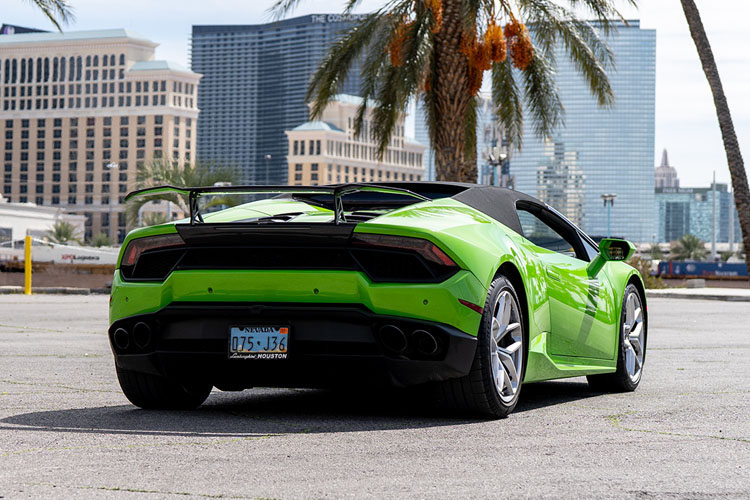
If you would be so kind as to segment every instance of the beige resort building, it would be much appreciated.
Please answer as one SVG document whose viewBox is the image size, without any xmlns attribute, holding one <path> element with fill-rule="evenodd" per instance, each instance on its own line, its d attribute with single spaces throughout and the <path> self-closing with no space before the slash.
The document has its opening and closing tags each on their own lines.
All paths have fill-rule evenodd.
<svg viewBox="0 0 750 500">
<path fill-rule="evenodd" d="M 155 43 L 124 29 L 58 33 L 31 33 L 0 36 L 0 158 L 2 162 L 0 192 L 10 202 L 50 206 L 86 216 L 85 237 L 102 232 L 121 242 L 127 231 L 122 199 L 135 185 L 137 168 L 146 162 L 161 158 L 188 161 L 195 158 L 197 119 L 197 87 L 201 76 L 171 62 L 154 60 Z"/>
<path fill-rule="evenodd" d="M 354 137 L 354 122 L 361 99 L 355 96 L 337 95 L 324 111 L 319 121 L 310 121 L 286 132 L 289 144 L 288 159 L 288 177 L 290 185 L 311 185 L 356 182 L 421 181 L 424 174 L 422 158 L 426 146 L 407 140 L 404 135 L 404 116 L 399 117 L 390 145 L 381 162 L 377 157 L 377 146 L 373 138 L 371 127 L 372 109 L 368 110 L 364 121 L 362 133 L 359 137 Z"/>
</svg>

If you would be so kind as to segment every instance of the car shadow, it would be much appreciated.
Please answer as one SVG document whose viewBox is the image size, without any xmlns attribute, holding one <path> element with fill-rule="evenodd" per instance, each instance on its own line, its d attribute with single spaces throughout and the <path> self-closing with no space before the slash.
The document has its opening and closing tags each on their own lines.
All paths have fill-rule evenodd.
<svg viewBox="0 0 750 500">
<path fill-rule="evenodd" d="M 330 433 L 427 428 L 481 423 L 487 421 L 434 407 L 423 392 L 410 391 L 352 392 L 303 389 L 256 389 L 242 392 L 213 392 L 204 405 L 193 411 L 145 411 L 128 404 L 122 405 L 34 412 L 16 415 L 0 419 L 0 430 L 15 430 L 134 435 L 185 436 L 236 438 L 297 433 Z M 597 395 L 586 388 L 586 384 L 567 382 L 549 382 L 525 386 L 515 414 L 565 403 Z"/>
</svg>

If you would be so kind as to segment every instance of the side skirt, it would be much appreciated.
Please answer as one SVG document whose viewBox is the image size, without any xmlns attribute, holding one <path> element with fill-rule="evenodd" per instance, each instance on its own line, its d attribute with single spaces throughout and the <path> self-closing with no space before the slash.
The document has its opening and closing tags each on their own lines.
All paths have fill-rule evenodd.
<svg viewBox="0 0 750 500">
<path fill-rule="evenodd" d="M 606 373 L 616 372 L 616 359 L 608 360 L 580 357 L 573 357 L 553 355 L 548 353 L 548 332 L 543 332 L 532 340 L 529 350 L 527 366 L 524 383 L 536 382 L 540 381 Z"/>
</svg>

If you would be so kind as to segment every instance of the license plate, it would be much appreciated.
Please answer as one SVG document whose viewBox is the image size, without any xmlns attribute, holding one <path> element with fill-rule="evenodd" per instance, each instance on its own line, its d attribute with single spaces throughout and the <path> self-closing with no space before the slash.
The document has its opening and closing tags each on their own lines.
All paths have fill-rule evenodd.
<svg viewBox="0 0 750 500">
<path fill-rule="evenodd" d="M 286 359 L 288 355 L 288 349 L 289 327 L 285 326 L 234 326 L 230 328 L 229 343 L 229 351 L 228 355 L 230 359 Z"/>
</svg>

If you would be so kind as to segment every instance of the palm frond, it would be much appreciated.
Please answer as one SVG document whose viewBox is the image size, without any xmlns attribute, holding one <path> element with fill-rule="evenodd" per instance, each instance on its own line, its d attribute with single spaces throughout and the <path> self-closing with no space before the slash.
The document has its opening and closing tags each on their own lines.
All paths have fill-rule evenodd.
<svg viewBox="0 0 750 500">
<path fill-rule="evenodd" d="M 296 9 L 296 7 L 300 4 L 302 0 L 277 0 L 272 6 L 267 9 L 267 13 L 271 15 L 272 19 L 275 21 L 279 20 Z"/>
<path fill-rule="evenodd" d="M 321 62 L 319 67 L 314 74 L 309 85 L 306 100 L 312 100 L 311 118 L 315 118 L 320 116 L 332 97 L 336 95 L 340 87 L 345 80 L 353 64 L 368 46 L 376 32 L 384 30 L 384 26 L 393 22 L 379 11 L 368 16 L 346 35 L 336 42 L 331 48 Z"/>
<path fill-rule="evenodd" d="M 492 70 L 492 93 L 493 101 L 496 106 L 498 119 L 505 134 L 509 147 L 520 151 L 522 146 L 523 130 L 523 108 L 520 91 L 510 61 L 505 61 L 494 64 Z"/>
<path fill-rule="evenodd" d="M 522 74 L 524 82 L 524 98 L 529 110 L 532 120 L 535 134 L 540 137 L 549 136 L 557 127 L 563 123 L 564 110 L 554 78 L 555 72 L 542 53 L 538 52 L 534 57 L 531 64 Z"/>
<path fill-rule="evenodd" d="M 381 16 L 381 21 L 373 32 L 373 38 L 367 52 L 362 65 L 360 77 L 361 82 L 360 87 L 360 94 L 363 100 L 361 105 L 356 115 L 354 123 L 354 136 L 360 136 L 367 108 L 376 95 L 378 83 L 381 79 L 383 69 L 386 65 L 389 57 L 387 48 L 390 43 L 392 33 L 396 26 L 395 20 L 390 16 Z"/>
<path fill-rule="evenodd" d="M 606 42 L 601 36 L 598 29 L 587 21 L 579 19 L 573 12 L 549 0 L 519 0 L 522 10 L 533 27 L 534 39 L 545 54 L 548 63 L 554 67 L 555 63 L 553 50 L 558 42 L 562 44 L 576 68 L 583 76 L 600 106 L 606 107 L 614 105 L 614 95 L 606 70 L 615 66 L 614 54 Z"/>
<path fill-rule="evenodd" d="M 616 27 L 612 20 L 620 20 L 627 25 L 627 21 L 611 0 L 567 0 L 572 9 L 581 8 L 593 14 L 602 25 L 603 31 L 607 34 Z M 637 0 L 625 0 L 626 3 L 633 7 L 637 7 Z"/>
<path fill-rule="evenodd" d="M 376 98 L 378 102 L 373 114 L 373 124 L 379 157 L 382 158 L 389 144 L 394 129 L 400 115 L 406 108 L 412 95 L 417 93 L 429 61 L 431 29 L 431 17 L 424 12 L 417 12 L 416 17 L 408 32 L 404 46 L 404 66 L 395 67 L 386 62 L 386 68 L 380 74 Z"/>
<path fill-rule="evenodd" d="M 58 31 L 62 31 L 61 25 L 68 24 L 75 19 L 72 6 L 68 0 L 26 0 L 30 3 L 35 6 L 54 24 Z"/>
</svg>

